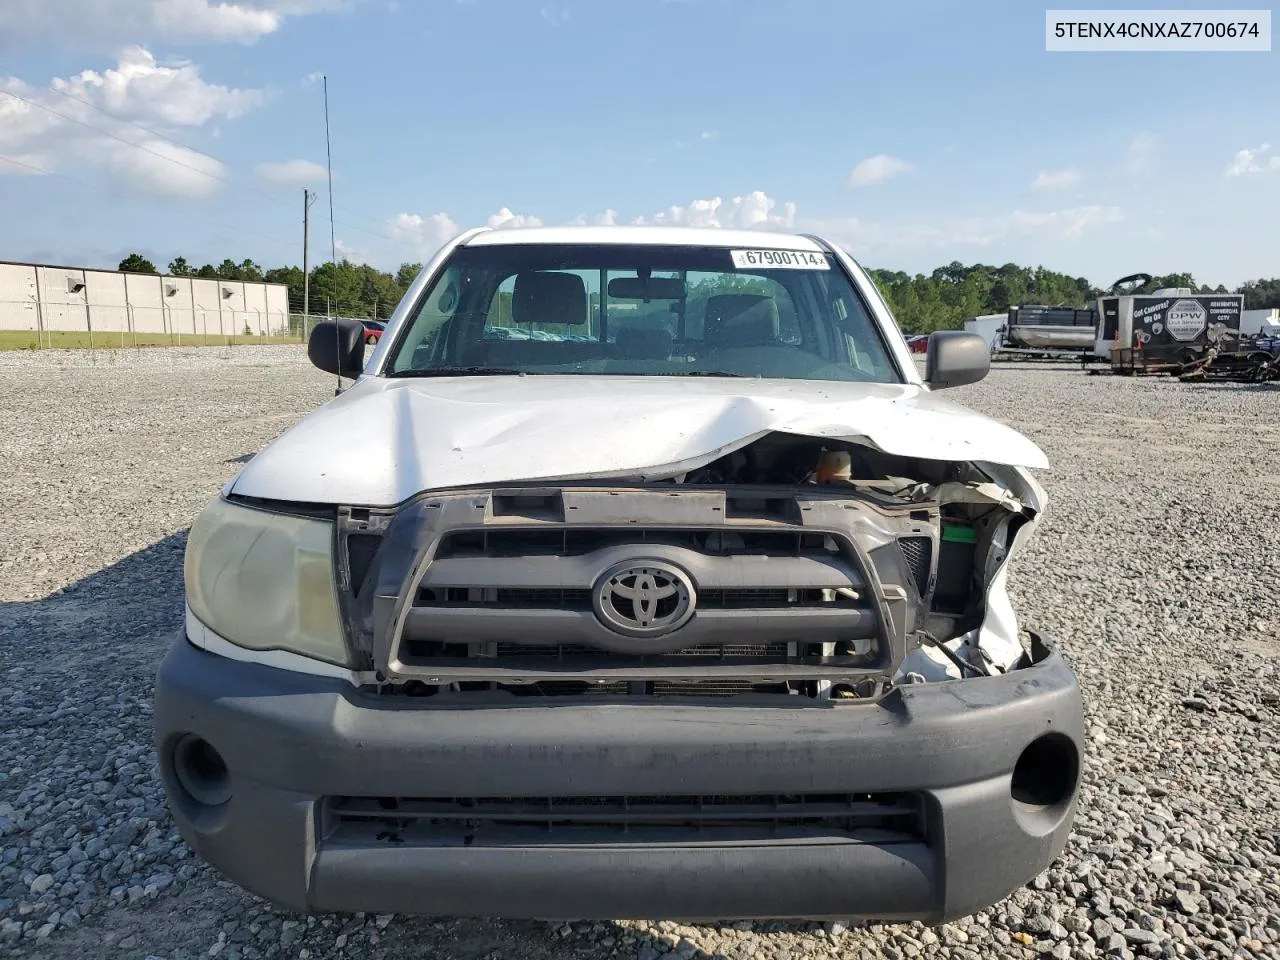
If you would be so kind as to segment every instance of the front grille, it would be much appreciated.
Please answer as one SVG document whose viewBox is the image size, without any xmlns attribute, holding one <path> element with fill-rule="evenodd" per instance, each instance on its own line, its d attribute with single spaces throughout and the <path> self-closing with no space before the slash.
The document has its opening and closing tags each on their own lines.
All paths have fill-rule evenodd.
<svg viewBox="0 0 1280 960">
<path fill-rule="evenodd" d="M 463 607 L 484 605 L 498 607 L 527 609 L 584 610 L 591 608 L 591 589 L 477 587 L 424 588 L 420 590 L 415 606 L 424 607 Z"/>
<path fill-rule="evenodd" d="M 428 608 L 451 607 L 478 607 L 559 610 L 590 610 L 592 606 L 591 590 L 587 588 L 545 588 L 517 587 L 454 586 L 438 588 L 424 587 L 419 590 L 415 606 Z M 856 606 L 857 598 L 816 587 L 808 588 L 711 588 L 700 591 L 697 596 L 698 609 L 773 609 L 842 606 Z M 924 564 L 924 577 L 928 577 L 928 556 L 926 552 Z M 909 538 L 924 539 L 926 551 L 930 548 L 928 538 Z"/>
<path fill-rule="evenodd" d="M 927 596 L 931 569 L 932 553 L 932 540 L 927 537 L 902 537 L 898 542 L 907 564 L 908 569 L 921 597 Z"/>
<path fill-rule="evenodd" d="M 520 697 L 538 698 L 551 697 L 618 697 L 629 696 L 722 698 L 761 694 L 789 694 L 787 684 L 737 680 L 717 681 L 713 680 L 604 682 L 554 680 L 522 684 L 509 684 L 495 685 L 501 692 Z"/>
<path fill-rule="evenodd" d="M 818 524 L 794 498 L 734 499 L 712 491 L 668 492 L 587 490 L 448 498 L 439 506 L 437 539 L 419 554 L 421 566 L 405 573 L 414 590 L 389 646 L 388 663 L 394 685 L 414 680 L 445 693 L 503 692 L 523 696 L 681 696 L 726 698 L 771 693 L 826 699 L 828 689 L 886 671 L 892 655 L 868 560 L 848 534 L 830 532 L 827 518 Z M 597 584 L 634 564 L 662 566 L 694 601 L 692 613 L 669 632 L 627 626 L 638 610 L 620 589 L 602 614 L 593 608 Z M 666 596 L 657 598 L 650 614 L 660 620 L 665 613 Z"/>
<path fill-rule="evenodd" d="M 785 683 L 755 683 L 745 680 L 701 680 L 687 681 L 666 680 L 652 682 L 650 694 L 659 697 L 705 697 L 722 698 L 764 693 L 773 694 L 786 694 L 790 691 Z"/>
<path fill-rule="evenodd" d="M 568 658 L 588 658 L 633 659 L 642 663 L 650 657 L 628 657 L 590 646 L 566 644 L 551 646 L 528 646 L 512 643 L 496 643 L 493 650 L 493 656 L 498 659 L 517 657 L 543 657 L 561 660 Z M 706 657 L 719 659 L 740 658 L 753 658 L 767 660 L 785 659 L 788 654 L 788 643 L 751 644 L 737 644 L 692 646 L 664 655 L 672 657 Z"/>
<path fill-rule="evenodd" d="M 502 642 L 487 644 L 464 644 L 430 640 L 406 639 L 402 645 L 401 656 L 412 663 L 433 664 L 440 667 L 456 665 L 458 661 L 540 671 L 558 666 L 586 669 L 612 665 L 620 667 L 637 666 L 684 668 L 719 665 L 739 665 L 759 668 L 774 665 L 812 663 L 838 664 L 854 662 L 846 651 L 825 652 L 822 644 L 773 642 L 758 644 L 744 643 L 695 645 L 668 652 L 645 655 L 630 655 L 581 644 L 528 645 L 514 642 Z"/>
<path fill-rule="evenodd" d="M 661 545 L 680 547 L 713 556 L 828 556 L 840 553 L 839 548 L 830 536 L 814 532 L 708 528 L 683 529 L 664 526 L 629 525 L 620 527 L 564 527 L 462 530 L 445 535 L 436 548 L 435 557 L 442 560 L 475 557 L 580 556 L 611 547 L 634 545 L 650 546 Z"/>
<path fill-rule="evenodd" d="M 486 845 L 566 843 L 635 843 L 707 839 L 730 840 L 813 838 L 880 843 L 917 842 L 928 839 L 923 800 L 917 793 L 837 794 L 482 798 L 335 797 L 324 801 L 329 841 L 358 844 Z"/>
</svg>

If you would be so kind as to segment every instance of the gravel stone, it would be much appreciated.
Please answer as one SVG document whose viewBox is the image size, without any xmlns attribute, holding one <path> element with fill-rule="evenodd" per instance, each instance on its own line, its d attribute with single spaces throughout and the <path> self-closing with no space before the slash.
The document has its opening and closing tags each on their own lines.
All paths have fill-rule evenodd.
<svg viewBox="0 0 1280 960">
<path fill-rule="evenodd" d="M 1175 894 L 1175 899 L 1177 907 L 1180 912 L 1189 916 L 1198 913 L 1200 908 L 1199 902 L 1196 897 L 1189 893 L 1179 889 Z"/>
<path fill-rule="evenodd" d="M 53 875 L 45 873 L 38 876 L 31 882 L 30 886 L 31 892 L 38 895 L 44 893 L 53 886 L 55 881 Z"/>
<path fill-rule="evenodd" d="M 1045 632 L 1075 667 L 1085 698 L 1087 748 L 1076 827 L 1059 861 L 990 910 L 944 927 L 737 922 L 706 926 L 632 921 L 538 924 L 373 916 L 305 917 L 279 912 L 224 880 L 187 850 L 165 808 L 150 740 L 154 669 L 182 622 L 182 553 L 190 521 L 252 454 L 333 394 L 333 380 L 308 365 L 301 345 L 230 348 L 0 353 L 0 409 L 4 422 L 0 509 L 7 522 L 0 557 L 0 958 L 83 960 L 84 956 L 308 960 L 338 956 L 358 960 L 453 956 L 513 960 L 595 956 L 642 960 L 889 957 L 1000 958 L 1095 956 L 1280 959 L 1280 770 L 1275 761 L 1280 734 L 1280 500 L 1267 494 L 1280 478 L 1280 388 L 1087 375 L 1068 365 L 999 364 L 986 380 L 948 395 L 1021 430 L 1044 448 L 1053 467 L 1038 477 L 1051 498 L 1045 521 L 1012 566 L 1009 588 L 1023 627 Z"/>
</svg>

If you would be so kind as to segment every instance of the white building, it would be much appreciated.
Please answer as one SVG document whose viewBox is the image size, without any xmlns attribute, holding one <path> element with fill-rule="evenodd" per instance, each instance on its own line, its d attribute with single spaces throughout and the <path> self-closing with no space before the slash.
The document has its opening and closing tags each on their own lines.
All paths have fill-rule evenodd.
<svg viewBox="0 0 1280 960">
<path fill-rule="evenodd" d="M 288 293 L 285 284 L 142 274 L 84 268 L 0 261 L 0 330 L 231 335 L 243 335 L 247 330 L 258 336 L 278 334 L 288 328 Z"/>
</svg>

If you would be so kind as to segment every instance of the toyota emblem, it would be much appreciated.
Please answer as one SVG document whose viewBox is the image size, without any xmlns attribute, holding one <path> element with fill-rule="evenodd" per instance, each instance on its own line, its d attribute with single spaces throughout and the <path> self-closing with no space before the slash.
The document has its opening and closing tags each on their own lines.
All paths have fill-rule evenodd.
<svg viewBox="0 0 1280 960">
<path fill-rule="evenodd" d="M 607 627 L 620 634 L 635 637 L 658 637 L 679 629 L 693 616 L 696 596 L 692 581 L 687 574 L 673 565 L 660 561 L 630 561 L 610 567 L 596 582 L 593 592 L 593 605 L 597 616 Z"/>
</svg>

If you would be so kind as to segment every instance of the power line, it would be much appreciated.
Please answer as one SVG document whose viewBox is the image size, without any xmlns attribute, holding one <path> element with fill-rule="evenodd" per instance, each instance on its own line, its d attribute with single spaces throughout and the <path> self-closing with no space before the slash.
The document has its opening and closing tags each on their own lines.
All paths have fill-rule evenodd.
<svg viewBox="0 0 1280 960">
<path fill-rule="evenodd" d="M 190 219 L 200 221 L 224 229 L 239 233 L 251 235 L 272 242 L 293 247 L 297 247 L 295 243 L 247 229 L 239 225 L 231 225 L 192 213 L 183 210 L 179 215 Z M 0 155 L 0 160 L 36 173 L 60 179 L 83 186 L 91 190 L 97 189 L 94 185 L 85 180 L 42 168 L 38 166 L 6 156 Z"/>
<path fill-rule="evenodd" d="M 79 119 L 57 111 L 52 108 L 38 102 L 6 90 L 0 92 L 10 97 L 47 112 L 66 121 L 75 123 L 90 130 L 197 173 L 235 187 L 233 182 L 217 174 L 186 163 L 178 159 L 164 154 Z M 273 201 L 279 198 L 271 197 Z"/>
<path fill-rule="evenodd" d="M 205 153 L 200 150 L 161 132 L 113 113 L 86 99 L 56 88 L 49 88 L 52 92 L 88 107 L 113 120 L 130 125 L 152 136 L 157 137 L 177 146 L 195 153 Z M 376 223 L 383 223 L 381 219 L 372 215 L 341 205 L 335 205 L 337 210 L 343 210 Z M 346 227 L 351 225 L 339 222 Z M 261 192 L 265 195 L 269 195 L 262 191 L 254 191 Z"/>
<path fill-rule="evenodd" d="M 164 154 L 75 117 L 60 112 L 46 105 L 6 90 L 0 90 L 3 94 L 60 118 L 176 165 L 236 188 L 247 189 L 281 205 L 290 206 L 284 199 L 264 191 L 240 185 L 225 177 Z M 394 237 L 353 224 L 333 220 L 331 210 L 329 219 L 332 226 L 336 224 L 393 242 L 398 242 Z M 204 154 L 167 137 L 161 138 L 196 153 Z M 149 132 L 153 132 L 137 124 L 131 124 Z M 107 116 L 118 119 L 105 111 L 99 110 Z M 80 102 L 79 98 L 70 97 Z"/>
</svg>

